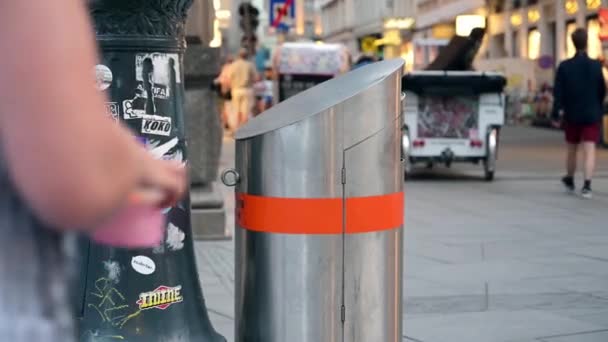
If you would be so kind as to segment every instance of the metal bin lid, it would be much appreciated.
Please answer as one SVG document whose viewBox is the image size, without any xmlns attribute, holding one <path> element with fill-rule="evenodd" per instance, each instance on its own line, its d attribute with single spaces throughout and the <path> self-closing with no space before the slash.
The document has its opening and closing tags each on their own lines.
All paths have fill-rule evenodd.
<svg viewBox="0 0 608 342">
<path fill-rule="evenodd" d="M 403 66 L 404 62 L 402 59 L 392 59 L 367 65 L 320 84 L 286 100 L 274 106 L 260 115 L 252 119 L 236 132 L 235 140 L 244 140 L 271 132 L 323 113 L 327 113 L 328 109 L 340 104 L 381 82 Z"/>
</svg>

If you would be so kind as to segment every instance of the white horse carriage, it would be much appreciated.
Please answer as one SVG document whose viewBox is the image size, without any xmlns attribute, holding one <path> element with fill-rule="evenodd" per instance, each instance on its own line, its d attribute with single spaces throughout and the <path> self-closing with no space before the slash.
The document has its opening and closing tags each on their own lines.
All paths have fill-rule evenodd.
<svg viewBox="0 0 608 342">
<path fill-rule="evenodd" d="M 430 167 L 437 163 L 442 163 L 448 167 L 454 162 L 462 162 L 483 163 L 486 180 L 492 180 L 495 172 L 500 128 L 504 123 L 504 110 L 505 98 L 503 92 L 505 80 L 501 74 L 469 71 L 421 71 L 406 74 L 403 80 L 403 88 L 406 98 L 404 108 L 404 129 L 403 144 L 406 163 L 406 177 L 414 165 L 423 163 Z"/>
<path fill-rule="evenodd" d="M 403 77 L 402 88 L 405 93 L 403 147 L 406 177 L 410 172 L 413 165 L 423 163 L 430 167 L 437 163 L 443 163 L 448 167 L 454 162 L 462 162 L 483 163 L 486 181 L 493 180 L 495 172 L 500 128 L 504 124 L 505 112 L 505 97 L 503 91 L 506 84 L 506 78 L 499 73 L 472 71 L 473 59 L 480 46 L 484 33 L 483 29 L 473 29 L 469 37 L 455 36 L 430 65 L 425 70 L 408 73 Z"/>
</svg>

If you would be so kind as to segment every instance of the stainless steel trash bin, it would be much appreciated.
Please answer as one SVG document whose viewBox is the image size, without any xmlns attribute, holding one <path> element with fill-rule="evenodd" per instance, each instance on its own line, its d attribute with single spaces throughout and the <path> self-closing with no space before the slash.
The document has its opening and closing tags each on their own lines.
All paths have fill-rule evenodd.
<svg viewBox="0 0 608 342">
<path fill-rule="evenodd" d="M 248 123 L 236 134 L 236 199 L 236 342 L 401 341 L 402 299 L 402 245 L 404 201 L 400 142 L 402 125 L 400 88 L 403 65 L 402 60 L 391 60 L 373 64 L 328 81 L 288 99 Z"/>
</svg>

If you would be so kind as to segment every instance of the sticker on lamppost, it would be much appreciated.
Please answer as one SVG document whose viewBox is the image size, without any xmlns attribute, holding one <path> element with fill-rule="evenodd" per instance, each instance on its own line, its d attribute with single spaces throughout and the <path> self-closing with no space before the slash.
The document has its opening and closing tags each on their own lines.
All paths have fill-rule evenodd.
<svg viewBox="0 0 608 342">
<path fill-rule="evenodd" d="M 170 117 L 166 117 L 155 115 L 141 115 L 142 121 L 141 133 L 146 134 L 158 135 L 165 136 L 170 136 L 172 126 L 172 122 Z"/>
<path fill-rule="evenodd" d="M 135 303 L 139 305 L 139 309 L 142 310 L 155 309 L 164 310 L 174 304 L 179 303 L 183 301 L 183 297 L 181 293 L 182 286 L 171 287 L 165 286 L 160 286 L 153 291 L 141 293 L 139 296 L 139 300 Z"/>
<path fill-rule="evenodd" d="M 146 256 L 140 255 L 141 256 L 136 256 L 132 258 L 131 263 L 132 268 L 137 272 L 144 275 L 149 275 L 154 273 L 155 271 L 156 266 L 153 260 L 150 258 Z"/>
<path fill-rule="evenodd" d="M 114 102 L 106 102 L 105 105 L 105 110 L 106 116 L 110 117 L 111 119 L 115 121 L 119 121 L 119 108 L 118 103 Z"/>
<path fill-rule="evenodd" d="M 107 89 L 108 88 L 109 88 L 112 83 L 113 79 L 113 75 L 111 71 L 107 66 L 100 64 L 95 66 L 96 82 L 97 88 L 102 91 Z"/>
</svg>

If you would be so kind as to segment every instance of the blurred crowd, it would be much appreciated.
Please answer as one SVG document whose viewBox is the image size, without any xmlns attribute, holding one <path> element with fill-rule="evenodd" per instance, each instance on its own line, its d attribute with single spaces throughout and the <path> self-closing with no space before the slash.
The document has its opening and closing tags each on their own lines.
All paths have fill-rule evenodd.
<svg viewBox="0 0 608 342">
<path fill-rule="evenodd" d="M 226 56 L 219 75 L 213 82 L 212 86 L 219 98 L 219 106 L 218 111 L 221 117 L 221 121 L 227 135 L 233 135 L 237 129 L 247 122 L 249 118 L 254 117 L 271 107 L 273 102 L 273 72 L 269 62 L 264 63 L 261 67 L 250 61 L 250 56 L 247 50 L 243 49 L 239 53 L 236 59 L 229 55 Z"/>
<path fill-rule="evenodd" d="M 220 72 L 211 85 L 218 97 L 218 111 L 221 117 L 221 121 L 226 135 L 233 136 L 235 132 L 251 118 L 256 116 L 268 109 L 274 104 L 278 102 L 278 92 L 276 88 L 277 74 L 274 68 L 270 52 L 265 50 L 258 51 L 254 57 L 245 49 L 241 49 L 235 59 L 232 55 L 225 55 Z M 362 54 L 353 60 L 350 53 L 346 51 L 347 59 L 340 63 L 345 67 L 340 66 L 341 72 L 355 69 L 370 63 L 379 61 L 383 58 L 369 54 Z M 321 57 L 313 55 L 313 59 Z"/>
<path fill-rule="evenodd" d="M 548 83 L 544 83 L 537 89 L 530 89 L 522 94 L 517 91 L 505 91 L 507 97 L 506 116 L 508 123 L 513 124 L 519 124 L 551 127 L 551 113 L 554 101 L 553 96 L 553 86 Z"/>
</svg>

